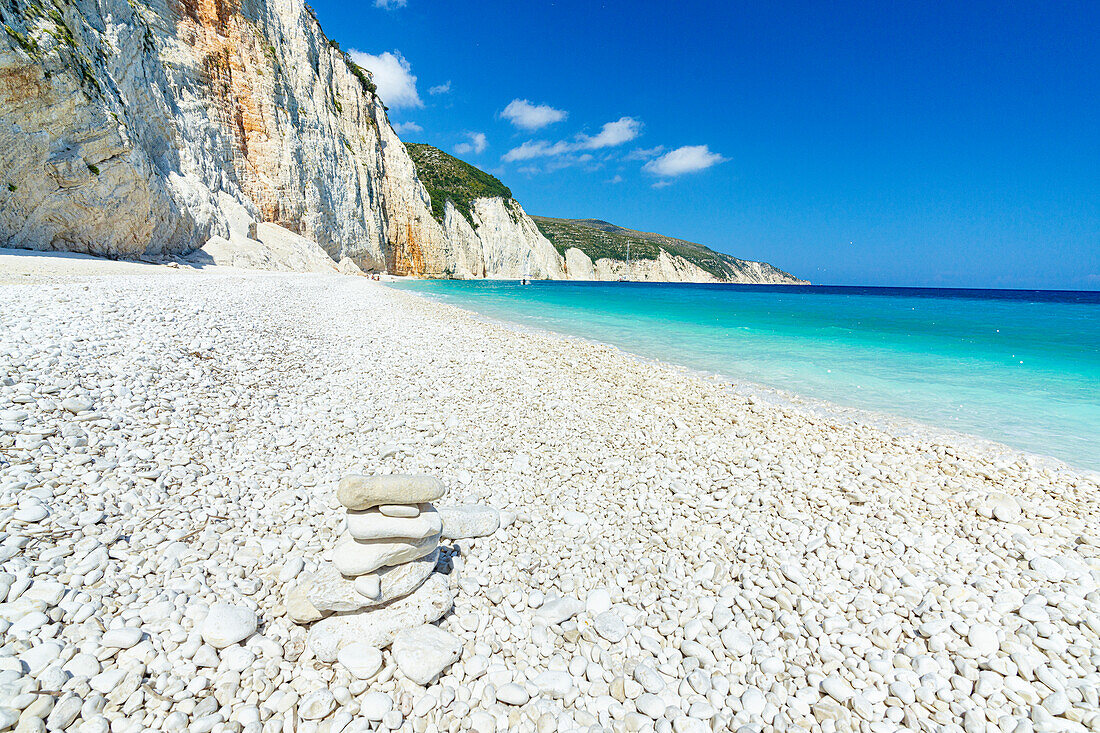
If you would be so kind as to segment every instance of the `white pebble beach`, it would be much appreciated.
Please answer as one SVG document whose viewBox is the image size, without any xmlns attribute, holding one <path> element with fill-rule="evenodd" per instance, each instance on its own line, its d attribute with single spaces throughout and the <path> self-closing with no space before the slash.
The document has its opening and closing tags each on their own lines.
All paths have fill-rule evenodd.
<svg viewBox="0 0 1100 733">
<path fill-rule="evenodd" d="M 1100 731 L 1100 487 L 1096 474 L 971 441 L 896 432 L 763 399 L 716 379 L 636 359 L 609 346 L 497 323 L 360 277 L 175 268 L 6 252 L 0 268 L 0 730 L 350 733 L 356 731 L 896 731 Z M 333 663 L 315 658 L 284 608 L 288 584 L 332 557 L 344 513 L 336 498 L 337 481 L 349 473 L 420 473 L 443 479 L 448 493 L 436 503 L 492 506 L 498 514 L 462 513 L 461 522 L 500 528 L 481 538 L 440 540 L 439 572 L 454 594 L 454 608 L 436 625 L 461 641 L 461 654 L 418 631 L 395 647 L 411 660 L 400 669 L 392 648 L 346 645 Z"/>
</svg>

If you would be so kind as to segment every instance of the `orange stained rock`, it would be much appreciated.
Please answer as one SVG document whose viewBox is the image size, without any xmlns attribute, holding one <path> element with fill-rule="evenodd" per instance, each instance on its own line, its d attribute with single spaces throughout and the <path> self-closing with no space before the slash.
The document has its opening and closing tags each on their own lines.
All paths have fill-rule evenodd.
<svg viewBox="0 0 1100 733">
<path fill-rule="evenodd" d="M 245 194 L 258 205 L 262 220 L 276 223 L 297 232 L 302 226 L 295 213 L 285 210 L 286 192 L 280 190 L 279 150 L 281 141 L 274 104 L 274 64 L 265 52 L 266 40 L 259 28 L 241 14 L 239 3 L 232 0 L 180 0 L 180 37 L 193 49 L 216 105 L 212 115 L 231 135 L 233 143 L 232 160 L 239 184 Z"/>
<path fill-rule="evenodd" d="M 403 226 L 396 227 L 398 235 L 397 239 L 391 243 L 390 253 L 387 264 L 387 269 L 390 273 L 398 275 L 421 275 L 425 273 L 423 253 L 419 241 L 419 226 L 414 222 L 405 222 Z"/>
</svg>

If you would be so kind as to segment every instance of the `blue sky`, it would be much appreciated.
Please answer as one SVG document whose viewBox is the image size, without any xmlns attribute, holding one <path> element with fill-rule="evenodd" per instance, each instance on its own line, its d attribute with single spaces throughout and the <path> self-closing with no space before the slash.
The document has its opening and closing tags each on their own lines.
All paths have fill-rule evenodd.
<svg viewBox="0 0 1100 733">
<path fill-rule="evenodd" d="M 316 0 L 313 5 L 328 35 L 373 69 L 401 139 L 433 144 L 499 176 L 530 213 L 573 218 L 592 217 L 696 241 L 740 257 L 762 259 L 818 283 L 1100 289 L 1100 25 L 1100 2 L 831 3 L 457 2 L 434 0 L 366 0 L 356 3 Z"/>
</svg>

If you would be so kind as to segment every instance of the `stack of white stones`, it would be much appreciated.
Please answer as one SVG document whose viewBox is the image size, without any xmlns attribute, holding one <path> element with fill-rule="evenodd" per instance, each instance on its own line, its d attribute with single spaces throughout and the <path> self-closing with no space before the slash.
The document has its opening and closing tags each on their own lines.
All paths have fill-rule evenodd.
<svg viewBox="0 0 1100 733">
<path fill-rule="evenodd" d="M 442 617 L 453 605 L 448 579 L 434 572 L 440 555 L 439 542 L 443 528 L 442 519 L 431 503 L 445 493 L 444 483 L 435 477 L 419 475 L 349 475 L 340 481 L 336 498 L 347 509 L 346 530 L 337 543 L 330 562 L 323 562 L 316 572 L 303 574 L 287 593 L 287 613 L 296 623 L 313 623 L 308 636 L 308 645 L 320 661 L 334 662 L 340 649 L 353 643 L 379 648 L 390 645 L 400 631 L 431 623 Z"/>
</svg>

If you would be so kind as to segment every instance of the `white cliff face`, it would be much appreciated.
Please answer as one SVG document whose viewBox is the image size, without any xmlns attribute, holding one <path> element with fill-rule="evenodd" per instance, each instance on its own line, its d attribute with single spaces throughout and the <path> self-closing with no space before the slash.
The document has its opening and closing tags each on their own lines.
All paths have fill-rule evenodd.
<svg viewBox="0 0 1100 733">
<path fill-rule="evenodd" d="M 4 3 L 3 21 L 13 31 L 0 37 L 0 185 L 0 239 L 9 245 L 37 249 L 57 249 L 112 254 L 176 251 L 193 247 L 208 233 L 227 235 L 229 231 L 212 225 L 213 198 L 176 176 L 166 175 L 181 168 L 177 149 L 162 144 L 170 131 L 170 106 L 164 94 L 163 66 L 150 64 L 143 48 L 143 25 L 125 2 L 107 3 L 118 20 L 109 30 L 86 19 L 87 4 L 66 5 L 64 15 L 44 16 L 31 4 Z M 127 101 L 141 113 L 140 120 L 128 121 Z"/>
<path fill-rule="evenodd" d="M 740 264 L 739 274 L 726 282 L 746 284 L 771 284 L 778 283 L 782 284 L 809 285 L 808 281 L 793 278 L 779 271 L 771 265 L 763 262 L 742 260 Z"/>
<path fill-rule="evenodd" d="M 628 267 L 625 261 L 602 258 L 593 263 L 597 280 L 617 280 L 621 278 L 636 281 L 671 282 L 719 282 L 714 276 L 681 257 L 670 255 L 662 249 L 657 259 L 637 259 L 631 260 Z"/>
<path fill-rule="evenodd" d="M 585 253 L 576 248 L 570 248 L 566 250 L 565 267 L 568 278 L 574 280 L 616 281 L 621 279 L 643 282 L 683 282 L 706 283 L 726 282 L 749 283 L 771 283 L 777 281 L 773 276 L 755 270 L 746 277 L 744 273 L 736 279 L 720 280 L 688 260 L 661 250 L 657 259 L 634 259 L 627 265 L 626 261 L 602 258 L 594 263 Z"/>
<path fill-rule="evenodd" d="M 317 243 L 335 261 L 347 258 L 363 269 L 415 275 L 470 277 L 520 277 L 530 252 L 532 277 L 563 278 L 562 260 L 519 206 L 495 198 L 477 201 L 473 213 L 476 230 L 451 208 L 443 226 L 431 217 L 430 201 L 413 164 L 368 83 L 329 42 L 301 0 L 272 0 L 243 4 L 221 0 L 185 0 L 176 4 L 131 4 L 125 0 L 79 0 L 56 19 L 37 10 L 36 0 L 15 0 L 3 17 L 16 33 L 0 37 L 0 161 L 7 176 L 0 191 L 0 241 L 12 246 L 76 251 L 113 256 L 186 253 L 208 245 L 217 260 L 287 269 L 302 258 L 279 261 L 249 233 L 265 221 Z"/>
<path fill-rule="evenodd" d="M 597 279 L 593 263 L 589 256 L 581 250 L 575 247 L 566 249 L 565 256 L 565 267 L 568 278 L 574 280 L 595 280 Z"/>
<path fill-rule="evenodd" d="M 623 260 L 601 258 L 594 263 L 584 252 L 577 248 L 568 248 L 565 254 L 565 269 L 567 278 L 573 280 L 659 282 L 724 283 L 751 284 L 798 284 L 804 282 L 787 278 L 766 263 L 751 261 L 742 261 L 741 271 L 734 277 L 721 280 L 682 257 L 661 250 L 657 259 L 632 260 L 629 265 Z"/>
<path fill-rule="evenodd" d="M 456 250 L 457 267 L 453 275 L 458 277 L 521 278 L 529 270 L 530 277 L 538 279 L 563 279 L 565 275 L 562 260 L 553 246 L 539 231 L 535 224 L 517 202 L 494 197 L 475 199 L 471 212 L 476 228 L 448 201 L 445 210 L 445 229 Z"/>
<path fill-rule="evenodd" d="M 21 247 L 78 251 L 115 256 L 189 252 L 216 236 L 240 244 L 251 224 L 270 221 L 316 242 L 335 260 L 347 256 L 364 268 L 379 270 L 407 258 L 419 272 L 432 272 L 448 254 L 443 232 L 430 216 L 427 197 L 366 76 L 361 76 L 329 42 L 301 0 L 270 0 L 248 3 L 220 0 L 183 0 L 179 3 L 130 3 L 125 0 L 81 0 L 64 6 L 64 14 L 43 13 L 35 0 L 8 0 L 3 20 L 14 32 L 0 36 L 0 160 L 6 176 L 0 191 L 0 242 Z"/>
</svg>

